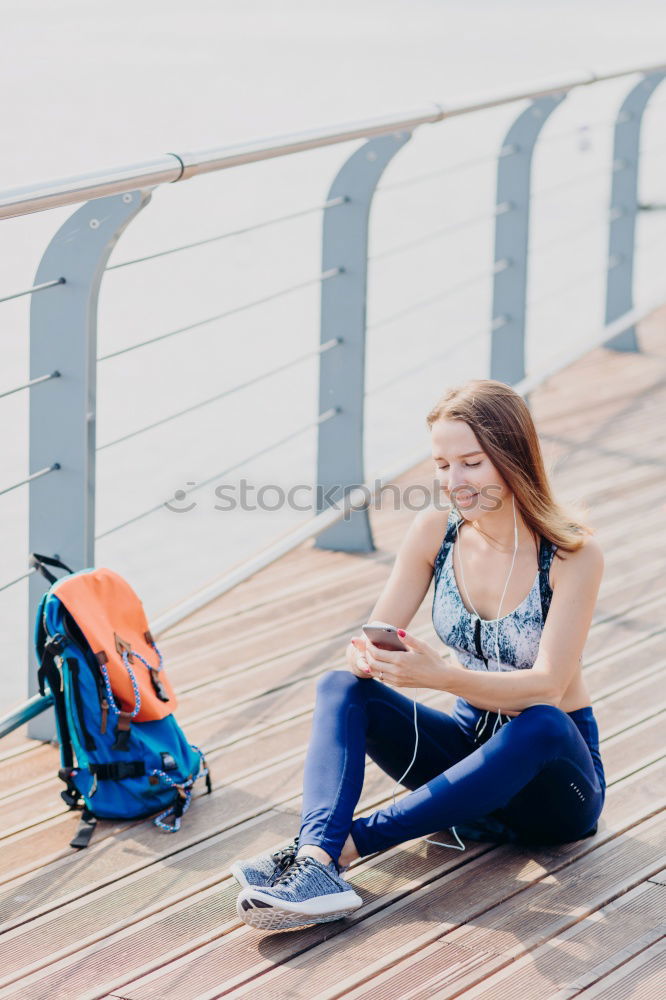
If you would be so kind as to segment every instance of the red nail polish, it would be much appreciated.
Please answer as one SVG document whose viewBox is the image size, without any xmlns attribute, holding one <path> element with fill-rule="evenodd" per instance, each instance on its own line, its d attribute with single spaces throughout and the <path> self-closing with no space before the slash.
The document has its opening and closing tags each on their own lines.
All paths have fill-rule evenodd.
<svg viewBox="0 0 666 1000">
<path fill-rule="evenodd" d="M 403 637 L 406 635 L 406 631 L 401 629 L 398 629 L 397 631 L 399 636 L 402 637 Z"/>
</svg>

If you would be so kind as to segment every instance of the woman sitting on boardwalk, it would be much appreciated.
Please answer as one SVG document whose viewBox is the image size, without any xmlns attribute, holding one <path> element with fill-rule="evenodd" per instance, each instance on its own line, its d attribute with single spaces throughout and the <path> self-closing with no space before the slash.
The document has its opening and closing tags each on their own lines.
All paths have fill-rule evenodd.
<svg viewBox="0 0 666 1000">
<path fill-rule="evenodd" d="M 464 850 L 457 833 L 477 839 L 533 844 L 562 843 L 593 835 L 605 800 L 605 777 L 598 744 L 598 729 L 581 669 L 582 654 L 593 615 L 604 566 L 603 554 L 590 529 L 553 497 L 531 413 L 520 395 L 499 380 L 474 380 L 447 392 L 427 416 L 441 492 L 453 507 L 436 503 L 414 517 L 372 616 L 397 627 L 407 652 L 390 652 L 355 636 L 346 649 L 348 670 L 330 670 L 319 680 L 310 741 L 305 763 L 302 820 L 298 835 L 286 849 L 235 863 L 231 870 L 243 887 L 237 902 L 238 915 L 249 925 L 270 929 L 295 927 L 347 917 L 363 902 L 341 875 L 355 859 L 449 828 L 459 844 L 440 845 Z M 410 793 L 365 817 L 352 819 L 362 791 L 366 753 Z M 444 660 L 437 649 L 405 632 L 435 577 L 432 617 L 436 632 L 459 661 Z M 458 696 L 452 715 L 416 702 L 398 689 L 438 689 Z"/>
</svg>

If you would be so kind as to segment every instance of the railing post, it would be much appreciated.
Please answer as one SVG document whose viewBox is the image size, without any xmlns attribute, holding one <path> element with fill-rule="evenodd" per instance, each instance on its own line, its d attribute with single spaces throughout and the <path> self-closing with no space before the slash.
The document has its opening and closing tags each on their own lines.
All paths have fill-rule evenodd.
<svg viewBox="0 0 666 1000">
<path fill-rule="evenodd" d="M 60 227 L 45 251 L 37 271 L 35 285 L 62 276 L 66 282 L 32 297 L 30 319 L 30 378 L 58 369 L 60 377 L 43 384 L 30 398 L 30 471 L 59 463 L 58 470 L 29 483 L 29 551 L 57 556 L 76 571 L 94 565 L 97 324 L 97 307 L 100 284 L 109 255 L 126 226 L 150 200 L 150 191 L 136 191 L 93 200 L 83 205 Z M 28 695 L 37 693 L 33 627 L 37 605 L 48 584 L 37 572 L 29 578 Z M 56 737 L 52 708 L 30 722 L 28 736 L 45 741 Z"/>
<path fill-rule="evenodd" d="M 525 377 L 525 341 L 529 222 L 533 150 L 540 133 L 548 118 L 564 99 L 567 94 L 556 94 L 537 99 L 516 118 L 506 135 L 499 154 L 497 170 L 495 239 L 494 261 L 509 260 L 509 266 L 495 274 L 493 290 L 490 377 L 513 386 Z M 503 212 L 502 206 L 508 203 L 510 207 Z"/>
<path fill-rule="evenodd" d="M 605 324 L 607 325 L 633 309 L 633 279 L 636 219 L 638 208 L 638 176 L 642 117 L 649 98 L 666 74 L 659 72 L 645 77 L 631 90 L 624 100 L 617 117 L 614 130 L 612 189 L 611 193 L 605 312 Z M 619 351 L 638 351 L 639 347 L 635 330 L 633 326 L 604 343 L 604 347 Z"/>
<path fill-rule="evenodd" d="M 322 284 L 320 344 L 338 336 L 343 341 L 336 349 L 325 352 L 320 357 L 319 390 L 319 414 L 336 405 L 340 410 L 336 417 L 320 424 L 318 436 L 317 479 L 317 514 L 331 506 L 330 500 L 340 503 L 351 487 L 364 484 L 364 409 L 368 228 L 370 206 L 377 183 L 389 162 L 411 137 L 411 131 L 402 131 L 372 139 L 354 153 L 339 170 L 327 199 L 346 198 L 343 204 L 326 208 L 323 221 L 323 248 L 322 271 L 340 266 L 343 272 Z M 315 548 L 363 552 L 374 551 L 368 508 L 352 511 L 347 521 L 343 518 L 319 534 L 315 542 Z"/>
</svg>

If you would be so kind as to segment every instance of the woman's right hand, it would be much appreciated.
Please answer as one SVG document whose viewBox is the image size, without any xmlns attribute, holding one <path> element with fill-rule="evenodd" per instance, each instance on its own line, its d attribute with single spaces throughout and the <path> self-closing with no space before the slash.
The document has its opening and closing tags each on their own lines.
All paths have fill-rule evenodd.
<svg viewBox="0 0 666 1000">
<path fill-rule="evenodd" d="M 368 679 L 372 677 L 371 672 L 365 656 L 366 642 L 365 638 L 356 637 L 352 637 L 346 652 L 347 665 L 352 673 L 359 678 Z"/>
</svg>

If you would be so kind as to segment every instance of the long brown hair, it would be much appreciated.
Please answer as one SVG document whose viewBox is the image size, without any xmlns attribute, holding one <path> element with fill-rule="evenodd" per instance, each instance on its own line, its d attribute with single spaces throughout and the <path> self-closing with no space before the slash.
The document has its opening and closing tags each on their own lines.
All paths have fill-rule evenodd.
<svg viewBox="0 0 666 1000">
<path fill-rule="evenodd" d="M 513 494 L 522 516 L 537 538 L 543 536 L 565 551 L 575 552 L 585 544 L 584 534 L 594 535 L 594 530 L 587 522 L 588 510 L 582 503 L 562 503 L 555 500 L 544 461 L 541 446 L 530 411 L 522 397 L 509 385 L 497 380 L 474 379 L 454 388 L 448 389 L 428 414 L 426 419 L 428 428 L 441 419 L 459 419 L 467 424 Z"/>
</svg>

